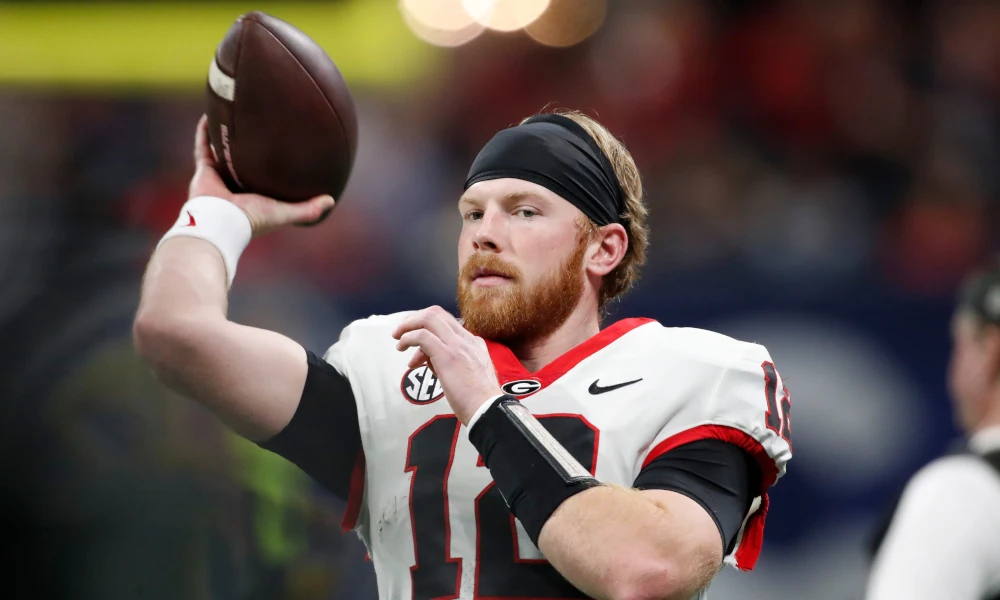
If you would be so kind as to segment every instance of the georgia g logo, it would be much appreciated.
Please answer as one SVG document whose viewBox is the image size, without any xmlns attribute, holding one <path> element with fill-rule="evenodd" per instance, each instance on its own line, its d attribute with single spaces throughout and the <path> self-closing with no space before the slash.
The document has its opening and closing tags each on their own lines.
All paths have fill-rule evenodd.
<svg viewBox="0 0 1000 600">
<path fill-rule="evenodd" d="M 401 390 L 403 395 L 409 402 L 419 405 L 429 404 L 443 397 L 444 391 L 437 377 L 425 364 L 405 372 L 401 382 Z"/>
<path fill-rule="evenodd" d="M 501 388 L 505 393 L 520 397 L 529 395 L 541 389 L 542 385 L 538 380 L 518 380 L 505 383 Z"/>
</svg>

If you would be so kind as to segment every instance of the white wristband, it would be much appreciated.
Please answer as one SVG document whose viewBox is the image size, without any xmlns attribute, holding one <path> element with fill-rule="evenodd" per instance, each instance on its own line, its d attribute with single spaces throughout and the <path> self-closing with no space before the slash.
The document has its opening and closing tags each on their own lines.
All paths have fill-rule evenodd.
<svg viewBox="0 0 1000 600">
<path fill-rule="evenodd" d="M 201 239 L 213 245 L 221 254 L 228 277 L 227 285 L 231 286 L 234 279 L 239 258 L 251 240 L 252 232 L 250 220 L 244 211 L 230 202 L 220 198 L 205 196 L 189 199 L 182 208 L 178 221 L 163 237 L 158 244 L 157 248 L 167 240 L 179 236 L 187 236 Z"/>
<path fill-rule="evenodd" d="M 482 416 L 493 404 L 496 400 L 503 395 L 498 395 L 491 398 L 479 407 L 470 419 L 466 429 L 470 430 Z"/>
</svg>

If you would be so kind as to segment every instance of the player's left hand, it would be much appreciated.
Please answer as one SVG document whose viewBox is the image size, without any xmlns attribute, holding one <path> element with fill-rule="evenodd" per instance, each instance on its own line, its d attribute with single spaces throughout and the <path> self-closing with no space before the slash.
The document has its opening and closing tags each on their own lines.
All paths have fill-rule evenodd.
<svg viewBox="0 0 1000 600">
<path fill-rule="evenodd" d="M 414 368 L 425 363 L 431 368 L 440 381 L 446 396 L 457 417 L 466 424 L 479 407 L 491 398 L 502 394 L 485 341 L 466 330 L 455 317 L 439 306 L 433 306 L 408 316 L 394 331 L 393 338 L 398 340 L 397 349 L 403 351 L 414 347 L 418 348 L 409 361 L 409 368 Z"/>
</svg>

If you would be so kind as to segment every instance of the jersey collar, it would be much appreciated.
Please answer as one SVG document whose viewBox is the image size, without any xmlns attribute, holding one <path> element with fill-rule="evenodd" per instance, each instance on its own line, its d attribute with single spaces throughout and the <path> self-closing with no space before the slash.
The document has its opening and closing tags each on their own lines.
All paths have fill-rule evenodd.
<svg viewBox="0 0 1000 600">
<path fill-rule="evenodd" d="M 981 454 L 986 454 L 995 451 L 1000 450 L 1000 426 L 993 426 L 981 430 L 972 436 L 969 441 L 969 447 L 975 452 Z"/>
<path fill-rule="evenodd" d="M 534 373 L 528 371 L 506 345 L 497 342 L 485 340 L 501 386 L 510 381 L 525 380 L 538 381 L 541 385 L 540 389 L 547 387 L 582 361 L 606 347 L 627 333 L 643 325 L 655 321 L 648 318 L 628 318 L 616 322 L 563 354 Z"/>
</svg>

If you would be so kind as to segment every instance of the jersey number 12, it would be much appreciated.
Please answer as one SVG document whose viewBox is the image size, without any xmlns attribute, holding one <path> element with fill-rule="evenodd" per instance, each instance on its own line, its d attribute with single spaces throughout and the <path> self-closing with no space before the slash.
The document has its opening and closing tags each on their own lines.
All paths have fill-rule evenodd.
<svg viewBox="0 0 1000 600">
<path fill-rule="evenodd" d="M 453 463 L 461 424 L 455 416 L 439 415 L 422 426 L 410 436 L 405 470 L 411 473 L 410 511 L 414 542 L 415 564 L 411 568 L 412 600 L 455 599 L 461 594 L 462 560 L 451 556 L 450 508 L 448 494 L 448 481 Z M 587 598 L 570 584 L 545 560 L 520 559 L 515 521 L 497 487 L 491 482 L 475 499 L 476 550 L 475 597 L 504 598 Z M 578 415 L 538 415 L 539 422 L 588 470 L 594 474 L 599 434 L 594 426 Z M 485 468 L 480 459 L 478 466 Z"/>
<path fill-rule="evenodd" d="M 791 405 L 791 399 L 786 385 L 782 384 L 782 397 L 780 403 L 780 411 L 777 396 L 778 375 L 773 363 L 765 362 L 761 365 L 764 372 L 765 380 L 765 393 L 768 410 L 765 415 L 766 426 L 784 439 L 791 449 L 792 445 L 791 438 L 791 419 L 790 415 Z"/>
</svg>

